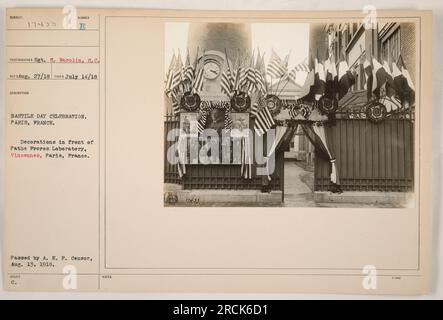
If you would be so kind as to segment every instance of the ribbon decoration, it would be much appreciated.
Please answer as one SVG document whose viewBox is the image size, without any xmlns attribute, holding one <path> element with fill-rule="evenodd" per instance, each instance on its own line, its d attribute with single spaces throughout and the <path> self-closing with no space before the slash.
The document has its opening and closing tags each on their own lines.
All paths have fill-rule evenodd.
<svg viewBox="0 0 443 320">
<path fill-rule="evenodd" d="M 272 155 L 275 151 L 280 142 L 284 136 L 286 132 L 288 127 L 282 126 L 277 126 L 275 131 L 276 131 L 275 137 L 271 146 L 267 154 L 268 155 L 264 157 L 266 160 L 266 169 L 268 180 L 271 181 L 271 175 L 269 171 L 269 161 Z"/>
<path fill-rule="evenodd" d="M 337 184 L 337 175 L 336 160 L 331 153 L 328 147 L 326 140 L 326 136 L 324 126 L 319 124 L 315 124 L 311 126 L 314 132 L 320 139 L 323 144 L 326 151 L 329 157 L 331 165 L 331 169 L 330 180 L 335 184 Z"/>
<path fill-rule="evenodd" d="M 252 164 L 251 147 L 250 143 L 251 141 L 249 135 L 247 136 L 242 137 L 241 144 L 241 176 L 246 179 L 251 179 L 252 177 Z"/>
<path fill-rule="evenodd" d="M 187 155 L 187 144 L 188 138 L 184 135 L 180 135 L 178 139 L 177 148 L 179 161 L 178 161 L 177 165 L 179 177 L 182 178 L 186 173 L 186 164 L 185 166 Z"/>
</svg>

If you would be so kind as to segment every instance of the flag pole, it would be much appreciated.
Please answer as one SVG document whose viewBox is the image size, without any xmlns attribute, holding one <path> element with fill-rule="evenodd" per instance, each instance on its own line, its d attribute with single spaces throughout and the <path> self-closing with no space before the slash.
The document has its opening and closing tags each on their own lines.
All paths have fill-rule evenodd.
<svg viewBox="0 0 443 320">
<path fill-rule="evenodd" d="M 276 95 L 278 93 L 278 89 L 281 81 L 283 77 L 285 74 L 285 73 L 281 75 L 279 79 L 279 82 L 277 83 L 276 92 L 275 91 Z M 287 58 L 289 62 L 289 56 L 291 52 L 291 49 L 288 54 L 285 58 L 286 61 L 286 57 Z M 285 62 L 284 60 L 283 62 Z"/>
<path fill-rule="evenodd" d="M 228 79 L 229 81 L 229 86 L 230 90 L 232 90 L 231 85 L 232 74 L 231 69 L 229 62 L 229 60 L 226 48 L 224 48 L 226 60 L 227 65 L 229 73 L 230 79 Z M 232 93 L 233 92 L 230 92 L 230 96 Z"/>
</svg>

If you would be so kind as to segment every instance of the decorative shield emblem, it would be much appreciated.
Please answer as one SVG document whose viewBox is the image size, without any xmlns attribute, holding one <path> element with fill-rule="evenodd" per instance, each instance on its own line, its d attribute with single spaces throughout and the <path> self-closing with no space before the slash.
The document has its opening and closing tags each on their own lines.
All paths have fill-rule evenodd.
<svg viewBox="0 0 443 320">
<path fill-rule="evenodd" d="M 198 110 L 201 102 L 201 100 L 200 96 L 196 93 L 193 94 L 189 91 L 184 93 L 181 99 L 180 103 L 182 107 L 183 108 L 187 111 L 189 112 L 193 112 Z"/>
<path fill-rule="evenodd" d="M 318 108 L 321 113 L 327 115 L 334 113 L 338 108 L 338 103 L 337 99 L 332 99 L 324 97 L 322 97 L 318 102 Z"/>
<path fill-rule="evenodd" d="M 382 104 L 378 102 L 376 102 L 367 106 L 366 113 L 367 118 L 371 121 L 375 123 L 377 123 L 381 121 L 386 117 L 387 111 L 386 107 Z"/>
<path fill-rule="evenodd" d="M 236 92 L 231 99 L 231 106 L 235 111 L 240 112 L 245 112 L 249 109 L 251 102 L 251 100 L 247 93 L 243 92 Z"/>
<path fill-rule="evenodd" d="M 280 99 L 275 95 L 268 95 L 265 100 L 266 105 L 268 108 L 268 109 L 273 116 L 277 115 L 280 111 L 282 107 L 282 103 Z"/>
</svg>

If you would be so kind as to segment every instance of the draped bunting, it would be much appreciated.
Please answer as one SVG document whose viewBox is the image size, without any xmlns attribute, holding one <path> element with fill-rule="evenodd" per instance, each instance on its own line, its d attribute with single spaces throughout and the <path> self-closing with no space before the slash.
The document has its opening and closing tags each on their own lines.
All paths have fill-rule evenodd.
<svg viewBox="0 0 443 320">
<path fill-rule="evenodd" d="M 251 141 L 249 135 L 241 138 L 241 176 L 246 179 L 251 179 L 252 177 L 252 158 Z"/>
<path fill-rule="evenodd" d="M 281 126 L 276 126 L 275 130 L 276 130 L 275 138 L 270 148 L 269 149 L 265 158 L 266 160 L 266 169 L 267 175 L 269 182 L 271 179 L 271 175 L 269 171 L 269 160 L 273 153 L 277 150 L 283 145 L 284 145 L 291 140 L 295 132 L 296 132 L 297 124 L 292 124 L 294 125 L 285 126 L 279 125 Z"/>
<path fill-rule="evenodd" d="M 326 136 L 324 125 L 321 123 L 315 123 L 309 124 L 305 123 L 301 125 L 303 130 L 310 141 L 314 146 L 316 151 L 318 151 L 326 157 L 328 158 L 331 164 L 331 169 L 330 180 L 332 183 L 333 187 L 331 191 L 334 192 L 341 192 L 339 185 L 339 179 L 336 161 L 335 157 L 330 146 L 327 141 Z"/>
<path fill-rule="evenodd" d="M 187 148 L 188 140 L 186 136 L 184 135 L 180 135 L 178 139 L 177 148 L 178 154 L 178 158 L 179 160 L 177 164 L 179 177 L 182 178 L 186 173 L 186 164 L 185 166 L 187 155 Z"/>
</svg>

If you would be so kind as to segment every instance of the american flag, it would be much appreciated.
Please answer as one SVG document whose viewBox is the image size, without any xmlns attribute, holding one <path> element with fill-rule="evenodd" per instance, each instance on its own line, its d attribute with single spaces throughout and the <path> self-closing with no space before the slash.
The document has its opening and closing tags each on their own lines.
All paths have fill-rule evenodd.
<svg viewBox="0 0 443 320">
<path fill-rule="evenodd" d="M 172 112 L 174 115 L 178 115 L 180 111 L 180 106 L 178 102 L 174 99 L 172 102 Z"/>
<path fill-rule="evenodd" d="M 235 90 L 240 90 L 240 88 L 244 85 L 247 78 L 246 70 L 244 67 L 240 67 L 237 69 L 235 85 Z"/>
<path fill-rule="evenodd" d="M 270 60 L 268 64 L 267 70 L 267 74 L 272 78 L 279 78 L 283 77 L 286 73 L 287 71 L 287 66 L 289 58 L 289 54 L 284 61 L 272 50 Z"/>
<path fill-rule="evenodd" d="M 194 68 L 191 64 L 190 62 L 189 51 L 187 54 L 186 61 L 185 65 L 182 70 L 182 78 L 183 80 L 187 80 L 191 83 L 193 81 L 194 75 Z"/>
<path fill-rule="evenodd" d="M 264 106 L 257 114 L 256 116 L 255 123 L 254 127 L 259 136 L 263 135 L 265 133 L 276 124 L 267 106 Z"/>
<path fill-rule="evenodd" d="M 173 73 L 171 86 L 171 90 L 178 86 L 181 83 L 182 79 L 182 71 L 183 65 L 180 54 L 179 52 L 177 59 L 176 57 L 176 61 Z"/>
<path fill-rule="evenodd" d="M 203 75 L 204 71 L 203 67 L 202 67 L 198 70 L 193 83 L 193 88 L 194 92 L 199 92 L 203 90 L 204 79 Z"/>
<path fill-rule="evenodd" d="M 174 71 L 175 66 L 176 62 L 176 58 L 175 53 L 174 53 L 170 63 L 166 77 L 165 84 L 165 92 L 169 97 L 172 89 L 172 82 Z"/>
<path fill-rule="evenodd" d="M 221 79 L 221 86 L 222 92 L 223 92 L 229 96 L 231 93 L 233 89 L 234 85 L 234 80 L 231 74 L 231 72 L 229 68 L 227 70 L 223 71 Z"/>
<path fill-rule="evenodd" d="M 251 115 L 253 115 L 255 117 L 257 114 L 258 109 L 258 105 L 257 103 L 253 103 L 251 107 Z"/>
</svg>

